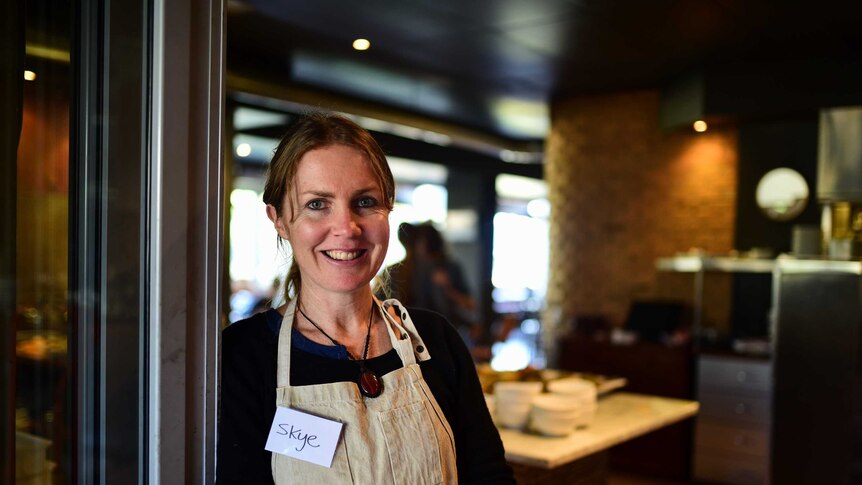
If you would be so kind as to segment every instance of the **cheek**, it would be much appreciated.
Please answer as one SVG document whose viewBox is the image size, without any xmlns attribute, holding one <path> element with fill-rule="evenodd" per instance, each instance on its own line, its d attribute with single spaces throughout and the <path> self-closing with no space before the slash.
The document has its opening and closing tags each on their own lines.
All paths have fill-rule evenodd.
<svg viewBox="0 0 862 485">
<path fill-rule="evenodd" d="M 291 237 L 290 242 L 294 247 L 301 246 L 299 247 L 311 246 L 317 243 L 323 232 L 317 225 L 301 219 L 294 222 L 288 226 L 288 230 Z"/>
<path fill-rule="evenodd" d="M 380 214 L 376 217 L 378 217 L 371 226 L 371 230 L 374 235 L 374 239 L 379 242 L 388 242 L 390 234 L 390 230 L 388 214 Z"/>
</svg>

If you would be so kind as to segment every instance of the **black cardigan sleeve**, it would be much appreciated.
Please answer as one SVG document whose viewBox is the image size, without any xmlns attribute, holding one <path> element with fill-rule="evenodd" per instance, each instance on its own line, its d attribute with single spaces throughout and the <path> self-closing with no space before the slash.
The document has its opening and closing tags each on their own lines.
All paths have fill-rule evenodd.
<svg viewBox="0 0 862 485">
<path fill-rule="evenodd" d="M 274 380 L 275 365 L 272 344 L 271 332 L 261 315 L 230 325 L 222 332 L 221 403 L 218 428 L 216 484 L 273 484 L 271 470 L 271 453 L 264 449 L 268 433 L 275 411 L 275 389 L 270 380 Z"/>
<path fill-rule="evenodd" d="M 441 315 L 427 311 L 408 309 L 413 320 L 431 355 L 431 359 L 421 364 L 423 375 L 450 423 L 455 437 L 459 484 L 514 484 L 513 471 L 506 461 L 502 441 L 489 413 L 471 354 L 453 326 Z"/>
</svg>

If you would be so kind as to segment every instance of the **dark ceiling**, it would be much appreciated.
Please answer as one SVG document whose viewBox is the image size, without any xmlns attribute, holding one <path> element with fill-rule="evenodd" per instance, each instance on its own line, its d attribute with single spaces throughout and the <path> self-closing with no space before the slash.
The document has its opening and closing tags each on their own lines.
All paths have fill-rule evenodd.
<svg viewBox="0 0 862 485">
<path fill-rule="evenodd" d="M 659 89 L 686 74 L 733 63 L 820 58 L 862 57 L 862 1 L 651 0 L 370 0 L 363 2 L 344 0 L 230 0 L 227 29 L 228 71 L 286 87 L 295 86 L 366 102 L 517 141 L 542 139 L 547 125 L 547 105 L 553 97 L 634 89 Z M 359 36 L 371 40 L 371 49 L 360 53 L 351 49 L 351 41 Z"/>
</svg>

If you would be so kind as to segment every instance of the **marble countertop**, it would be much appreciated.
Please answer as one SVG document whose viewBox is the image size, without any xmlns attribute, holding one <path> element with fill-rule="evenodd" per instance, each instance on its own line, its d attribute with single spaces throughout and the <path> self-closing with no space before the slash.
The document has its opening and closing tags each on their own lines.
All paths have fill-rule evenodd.
<svg viewBox="0 0 862 485">
<path fill-rule="evenodd" d="M 693 416 L 698 412 L 699 406 L 698 402 L 622 392 L 618 392 L 601 398 L 593 421 L 590 425 L 565 437 L 549 437 L 501 428 L 500 433 L 508 461 L 529 466 L 550 469 L 573 461 Z"/>
</svg>

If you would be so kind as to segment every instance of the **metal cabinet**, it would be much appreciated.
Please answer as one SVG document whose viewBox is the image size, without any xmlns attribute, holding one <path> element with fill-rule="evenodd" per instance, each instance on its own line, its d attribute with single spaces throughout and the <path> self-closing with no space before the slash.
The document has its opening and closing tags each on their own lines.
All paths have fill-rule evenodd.
<svg viewBox="0 0 862 485">
<path fill-rule="evenodd" d="M 697 399 L 700 403 L 700 411 L 696 421 L 693 466 L 694 480 L 715 483 L 750 484 L 769 484 L 771 411 L 772 403 L 772 364 L 767 360 L 720 355 L 701 355 L 698 360 Z"/>
<path fill-rule="evenodd" d="M 810 483 L 839 484 L 862 483 L 862 354 L 862 261 L 789 261 L 781 261 L 776 277 L 776 310 L 777 330 L 775 334 L 772 447 L 772 464 L 771 473 L 774 483 Z"/>
<path fill-rule="evenodd" d="M 700 354 L 696 393 L 702 407 L 696 423 L 693 471 L 694 480 L 716 483 L 862 483 L 862 318 L 862 260 L 798 259 L 783 254 L 774 261 L 743 261 L 735 258 L 683 257 L 659 259 L 657 269 L 665 271 L 688 272 L 695 274 L 695 337 L 699 332 L 703 277 L 706 272 L 772 272 L 772 314 L 770 334 L 773 349 L 771 361 L 735 356 Z"/>
</svg>

